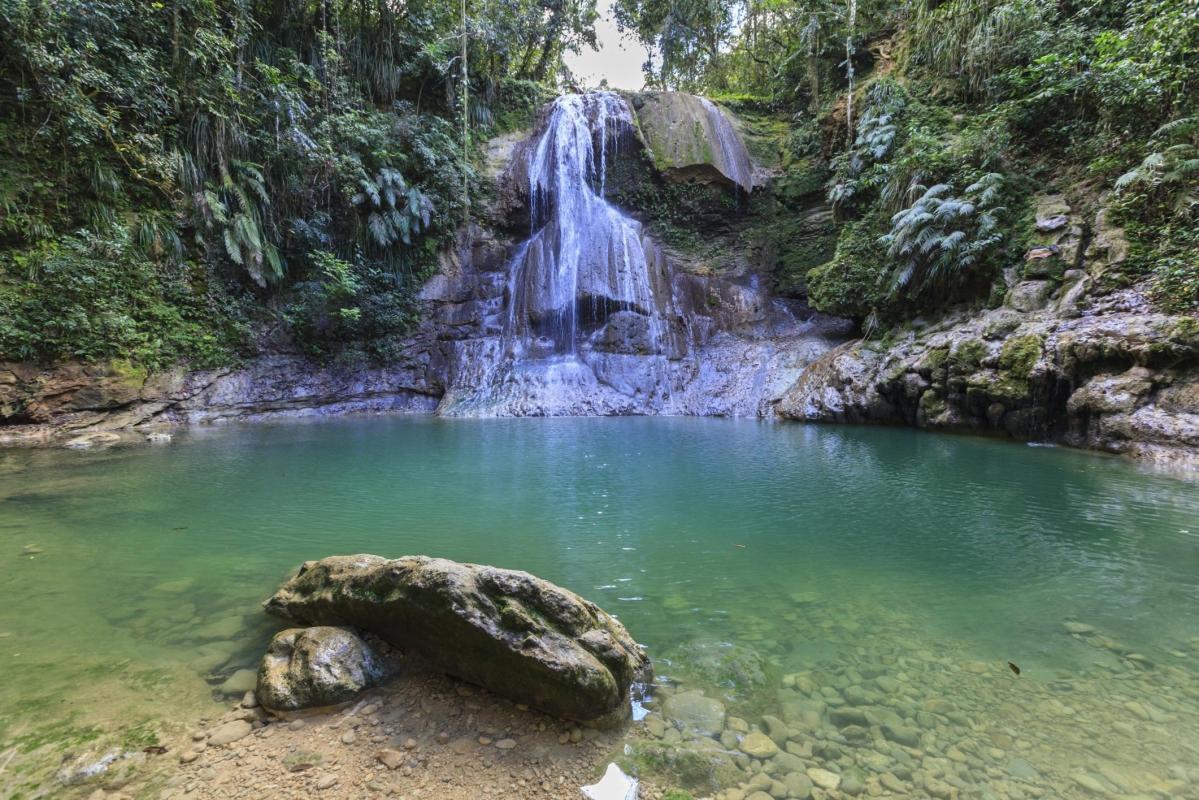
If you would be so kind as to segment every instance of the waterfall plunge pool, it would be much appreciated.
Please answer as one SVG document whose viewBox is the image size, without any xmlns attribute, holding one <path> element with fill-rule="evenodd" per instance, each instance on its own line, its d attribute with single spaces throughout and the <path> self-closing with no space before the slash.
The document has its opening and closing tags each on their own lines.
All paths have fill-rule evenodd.
<svg viewBox="0 0 1199 800">
<path fill-rule="evenodd" d="M 426 554 L 527 570 L 579 592 L 618 616 L 654 658 L 661 687 L 648 720 L 629 732 L 626 762 L 673 770 L 666 783 L 688 783 L 697 797 L 778 783 L 797 795 L 807 769 L 832 771 L 847 788 L 900 786 L 913 797 L 950 790 L 961 798 L 1082 797 L 1099 787 L 1112 796 L 1199 793 L 1199 495 L 1195 487 L 1118 460 L 1077 452 L 892 429 L 825 427 L 682 418 L 456 420 L 383 416 L 190 429 L 165 446 L 101 451 L 0 451 L 0 670 L 1 790 L 13 792 L 46 761 L 94 736 L 133 736 L 167 718 L 185 722 L 229 707 L 218 686 L 239 670 L 254 667 L 276 625 L 257 606 L 300 561 L 337 553 Z M 729 726 L 704 738 L 669 716 L 698 691 L 722 705 Z M 756 761 L 739 750 L 740 725 L 767 727 L 781 720 L 782 755 Z M 691 748 L 719 755 L 716 762 L 661 757 Z"/>
</svg>

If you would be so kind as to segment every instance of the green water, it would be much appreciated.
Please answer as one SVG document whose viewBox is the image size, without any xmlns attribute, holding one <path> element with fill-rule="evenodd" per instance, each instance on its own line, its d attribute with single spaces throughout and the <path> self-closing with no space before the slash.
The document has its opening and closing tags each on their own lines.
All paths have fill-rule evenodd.
<svg viewBox="0 0 1199 800">
<path fill-rule="evenodd" d="M 7 451 L 0 456 L 0 751 L 32 776 L 39 758 L 59 757 L 48 741 L 137 735 L 137 723 L 210 714 L 224 699 L 217 688 L 235 669 L 253 666 L 275 626 L 257 606 L 300 561 L 336 553 L 425 554 L 525 569 L 575 590 L 618 615 L 654 658 L 667 692 L 697 687 L 752 723 L 794 701 L 824 703 L 821 713 L 861 702 L 890 709 L 928 734 L 914 768 L 869 726 L 846 732 L 812 719 L 811 738 L 835 772 L 894 772 L 914 786 L 935 775 L 969 796 L 1085 796 L 1087 778 L 1114 795 L 1199 795 L 1199 488 L 1118 460 L 1056 449 L 884 429 L 816 427 L 689 419 L 463 420 L 369 418 L 203 429 L 179 433 L 169 445 L 95 452 Z M 720 788 L 742 778 L 726 770 L 706 777 Z M 1088 624 L 1095 632 L 1071 636 L 1066 621 Z M 875 682 L 889 676 L 902 688 L 880 693 Z M 931 708 L 934 697 L 950 702 L 955 711 Z"/>
</svg>

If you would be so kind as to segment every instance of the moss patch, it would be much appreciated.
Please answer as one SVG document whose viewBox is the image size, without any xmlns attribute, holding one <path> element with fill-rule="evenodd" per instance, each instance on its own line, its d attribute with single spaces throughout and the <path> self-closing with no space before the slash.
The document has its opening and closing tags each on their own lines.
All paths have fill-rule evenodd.
<svg viewBox="0 0 1199 800">
<path fill-rule="evenodd" d="M 1033 334 L 1009 338 L 1004 344 L 1000 353 L 999 366 L 1001 373 L 1005 373 L 1008 378 L 1026 381 L 1031 375 L 1034 367 L 1042 355 L 1044 342 L 1043 337 Z"/>
<path fill-rule="evenodd" d="M 949 363 L 951 371 L 956 374 L 968 374 L 977 371 L 988 352 L 986 345 L 981 340 L 969 339 L 958 343 L 950 354 Z"/>
</svg>

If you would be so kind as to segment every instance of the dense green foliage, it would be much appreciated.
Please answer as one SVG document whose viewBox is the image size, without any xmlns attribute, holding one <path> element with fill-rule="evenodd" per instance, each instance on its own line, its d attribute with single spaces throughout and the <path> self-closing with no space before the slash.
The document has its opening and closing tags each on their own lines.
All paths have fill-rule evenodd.
<svg viewBox="0 0 1199 800">
<path fill-rule="evenodd" d="M 386 359 L 417 318 L 412 294 L 481 191 L 472 169 L 482 137 L 518 126 L 555 87 L 570 83 L 561 56 L 594 42 L 594 0 L 519 0 L 466 6 L 445 0 L 182 0 L 170 4 L 117 0 L 0 0 L 0 274 L 0 359 L 126 358 L 146 364 L 229 362 L 268 343 L 316 355 Z M 748 247 L 773 253 L 781 289 L 808 294 L 814 306 L 879 325 L 957 303 L 995 301 L 1002 269 L 1020 265 L 1035 194 L 1058 191 L 1084 219 L 1103 205 L 1129 235 L 1129 257 L 1106 285 L 1144 282 L 1152 299 L 1174 311 L 1199 307 L 1199 20 L 1194 4 L 1179 0 L 1061 4 L 1040 0 L 734 0 L 615 0 L 616 19 L 657 53 L 645 67 L 651 84 L 717 94 L 729 104 L 786 121 L 788 151 L 770 200 L 752 205 Z M 697 235 L 691 197 L 665 195 L 637 200 L 682 245 Z M 835 211 L 836 224 L 808 213 L 823 201 Z"/>
<path fill-rule="evenodd" d="M 1061 192 L 1086 221 L 1105 205 L 1130 237 L 1131 256 L 1109 283 L 1147 282 L 1150 296 L 1169 309 L 1199 308 L 1199 255 L 1194 232 L 1199 221 L 1199 9 L 1184 0 L 1096 1 L 1063 5 L 1042 0 L 910 0 L 903 2 L 720 0 L 617 0 L 618 20 L 647 44 L 659 47 L 659 57 L 645 67 L 654 85 L 758 98 L 760 104 L 792 117 L 794 161 L 810 176 L 813 158 L 827 165 L 827 198 L 841 223 L 835 256 L 810 271 L 806 287 L 813 305 L 878 325 L 964 301 L 994 301 L 1002 268 L 1018 265 L 1031 219 L 1030 201 L 1037 192 Z M 780 275 L 780 286 L 795 283 L 792 275 Z"/>
<path fill-rule="evenodd" d="M 522 120 L 540 99 L 542 84 L 556 80 L 563 52 L 591 42 L 594 8 L 590 2 L 520 0 L 467 11 L 467 82 L 463 81 L 461 4 L 432 0 L 396 4 L 355 0 L 196 0 L 151 4 L 134 0 L 0 0 L 0 243 L 0 360 L 125 357 L 156 365 L 187 358 L 203 363 L 230 361 L 249 346 L 251 331 L 269 329 L 311 353 L 386 353 L 385 342 L 413 324 L 412 290 L 460 222 L 472 190 L 473 145 L 479 135 Z"/>
</svg>

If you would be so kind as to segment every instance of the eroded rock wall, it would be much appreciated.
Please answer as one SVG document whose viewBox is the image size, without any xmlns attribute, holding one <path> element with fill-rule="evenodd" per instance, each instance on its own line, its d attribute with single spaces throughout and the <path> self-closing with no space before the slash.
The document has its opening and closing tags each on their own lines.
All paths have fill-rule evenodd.
<svg viewBox="0 0 1199 800">
<path fill-rule="evenodd" d="M 894 339 L 848 342 L 817 359 L 777 404 L 780 417 L 809 421 L 866 422 L 910 425 L 926 429 L 983 432 L 1129 454 L 1155 461 L 1199 468 L 1199 321 L 1194 316 L 1160 313 L 1134 287 L 1114 292 L 1099 291 L 1097 283 L 1127 255 L 1123 232 L 1107 223 L 1103 209 L 1091 225 L 1082 225 L 1061 198 L 1050 196 L 1038 203 L 1037 236 L 1025 266 L 1012 276 L 1003 308 L 951 314 L 937 321 L 914 325 Z"/>
</svg>

